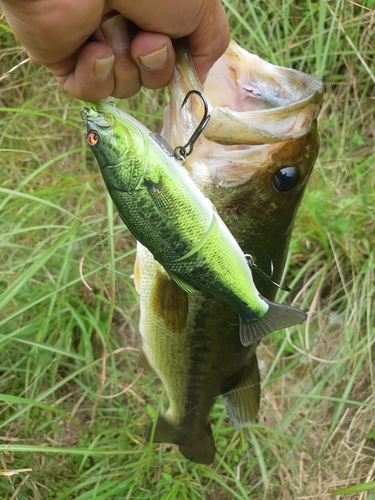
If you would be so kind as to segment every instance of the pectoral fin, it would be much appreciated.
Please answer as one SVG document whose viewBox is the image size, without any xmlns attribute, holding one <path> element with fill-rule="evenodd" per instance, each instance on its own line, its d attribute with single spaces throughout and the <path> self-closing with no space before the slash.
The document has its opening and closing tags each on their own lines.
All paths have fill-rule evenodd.
<svg viewBox="0 0 375 500">
<path fill-rule="evenodd" d="M 182 333 L 184 330 L 186 325 L 188 313 L 188 302 L 187 293 L 174 281 L 167 275 L 161 272 L 156 275 L 156 277 L 153 288 L 152 299 L 152 308 L 154 313 L 157 317 L 162 318 L 166 327 L 171 331 L 177 333 Z"/>
<path fill-rule="evenodd" d="M 213 462 L 216 451 L 210 423 L 198 433 L 193 434 L 189 431 L 185 431 L 171 422 L 166 415 L 161 415 L 158 419 L 154 433 L 153 442 L 158 443 L 168 443 L 177 444 L 182 454 L 189 460 L 196 463 L 209 464 Z M 150 424 L 146 434 L 146 439 L 150 440 L 152 427 Z"/>
<path fill-rule="evenodd" d="M 250 424 L 257 414 L 259 409 L 260 393 L 260 377 L 257 359 L 254 352 L 239 381 L 233 387 L 226 391 L 223 395 L 227 411 L 233 426 L 236 430 L 245 427 Z"/>
</svg>

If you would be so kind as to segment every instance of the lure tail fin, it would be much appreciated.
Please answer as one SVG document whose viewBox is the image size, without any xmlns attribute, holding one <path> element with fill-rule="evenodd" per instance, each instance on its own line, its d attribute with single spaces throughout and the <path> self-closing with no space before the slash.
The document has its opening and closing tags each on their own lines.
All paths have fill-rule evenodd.
<svg viewBox="0 0 375 500">
<path fill-rule="evenodd" d="M 296 324 L 305 322 L 307 316 L 306 312 L 294 307 L 280 304 L 269 301 L 263 297 L 261 298 L 269 305 L 269 308 L 265 315 L 259 319 L 251 323 L 240 322 L 240 338 L 243 345 L 246 346 L 259 341 L 269 333 L 278 330 L 289 327 Z"/>
<path fill-rule="evenodd" d="M 153 442 L 158 443 L 168 443 L 177 444 L 182 454 L 189 460 L 196 463 L 205 464 L 212 464 L 216 451 L 211 427 L 209 423 L 198 432 L 194 433 L 185 430 L 171 422 L 167 415 L 161 415 L 158 419 L 154 433 Z M 146 439 L 150 440 L 152 427 L 150 424 L 146 434 Z"/>
</svg>

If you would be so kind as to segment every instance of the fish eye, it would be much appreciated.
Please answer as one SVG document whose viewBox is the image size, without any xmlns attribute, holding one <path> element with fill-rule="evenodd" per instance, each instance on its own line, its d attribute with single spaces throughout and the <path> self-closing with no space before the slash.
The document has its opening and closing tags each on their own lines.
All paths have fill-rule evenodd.
<svg viewBox="0 0 375 500">
<path fill-rule="evenodd" d="M 288 166 L 280 169 L 274 174 L 273 181 L 273 185 L 274 189 L 280 192 L 287 192 L 292 190 L 298 185 L 300 178 L 300 173 L 296 166 Z"/>
<path fill-rule="evenodd" d="M 87 141 L 90 146 L 95 146 L 99 141 L 99 136 L 98 132 L 94 130 L 90 130 L 87 135 Z"/>
</svg>

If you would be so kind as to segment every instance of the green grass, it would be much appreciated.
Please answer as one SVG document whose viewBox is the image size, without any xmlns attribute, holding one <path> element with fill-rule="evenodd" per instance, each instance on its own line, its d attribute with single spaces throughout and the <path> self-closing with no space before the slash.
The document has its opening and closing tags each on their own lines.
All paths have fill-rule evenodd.
<svg viewBox="0 0 375 500">
<path fill-rule="evenodd" d="M 138 299 L 131 280 L 135 240 L 124 230 L 106 197 L 96 164 L 85 146 L 79 114 L 80 103 L 63 93 L 45 70 L 30 63 L 23 64 L 0 82 L 0 264 L 0 499 L 123 499 L 127 498 L 198 499 L 264 499 L 333 498 L 375 500 L 375 410 L 375 291 L 375 152 L 374 148 L 375 30 L 374 1 L 294 1 L 224 0 L 235 40 L 249 50 L 274 63 L 316 74 L 324 79 L 325 91 L 320 118 L 321 152 L 297 219 L 288 262 L 288 280 L 303 284 L 297 301 L 310 310 L 309 322 L 291 335 L 271 334 L 258 349 L 263 380 L 261 408 L 258 423 L 236 433 L 230 425 L 220 398 L 211 414 L 218 453 L 213 466 L 199 466 L 186 461 L 175 447 L 144 443 L 144 429 L 166 402 L 162 386 L 152 374 L 140 372 L 136 366 L 139 344 L 137 331 Z M 166 94 L 146 92 L 124 104 L 150 128 L 160 130 Z M 27 57 L 0 18 L 0 73 L 5 73 Z"/>
</svg>

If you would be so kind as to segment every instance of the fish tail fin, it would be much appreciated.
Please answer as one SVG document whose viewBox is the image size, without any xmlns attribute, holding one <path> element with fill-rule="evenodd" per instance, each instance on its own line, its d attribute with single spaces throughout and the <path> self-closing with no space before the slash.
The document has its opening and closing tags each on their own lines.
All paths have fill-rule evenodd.
<svg viewBox="0 0 375 500">
<path fill-rule="evenodd" d="M 194 435 L 194 437 L 190 435 L 186 435 L 178 442 L 181 453 L 189 460 L 196 463 L 206 464 L 208 465 L 212 463 L 214 459 L 216 450 L 211 427 L 209 423 L 207 423 L 206 427 L 202 428 L 201 432 Z"/>
<path fill-rule="evenodd" d="M 170 443 L 178 445 L 181 452 L 187 459 L 195 463 L 210 464 L 213 462 L 216 450 L 210 423 L 198 433 L 187 432 L 171 422 L 167 415 L 159 415 L 154 434 L 153 442 L 158 443 Z M 152 426 L 149 426 L 145 439 L 150 439 Z"/>
<path fill-rule="evenodd" d="M 278 330 L 289 327 L 296 324 L 305 322 L 307 316 L 306 312 L 292 306 L 285 305 L 269 301 L 263 297 L 260 297 L 269 305 L 268 310 L 264 316 L 257 320 L 251 323 L 240 322 L 240 338 L 243 345 L 246 346 L 251 344 L 260 340 L 269 333 Z"/>
</svg>

